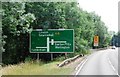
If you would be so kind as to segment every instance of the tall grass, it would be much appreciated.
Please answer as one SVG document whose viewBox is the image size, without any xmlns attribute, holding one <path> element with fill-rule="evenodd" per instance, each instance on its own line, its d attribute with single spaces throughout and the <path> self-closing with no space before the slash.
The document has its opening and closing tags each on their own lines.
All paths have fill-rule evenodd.
<svg viewBox="0 0 120 77">
<path fill-rule="evenodd" d="M 22 63 L 17 65 L 10 65 L 2 69 L 3 76 L 4 75 L 69 75 L 73 70 L 74 69 L 69 67 L 65 67 L 59 68 L 57 65 L 61 62 L 53 62 L 45 64 L 44 64 L 41 62 L 38 63 L 34 62 L 35 63 L 29 62 L 24 62 L 26 63 Z"/>
</svg>

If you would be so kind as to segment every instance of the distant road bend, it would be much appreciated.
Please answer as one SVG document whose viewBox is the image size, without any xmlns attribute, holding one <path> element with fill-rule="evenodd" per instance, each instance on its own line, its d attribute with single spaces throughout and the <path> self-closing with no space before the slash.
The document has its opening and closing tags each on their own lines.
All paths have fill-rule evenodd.
<svg viewBox="0 0 120 77">
<path fill-rule="evenodd" d="M 112 49 L 102 50 L 94 53 L 89 56 L 82 62 L 78 65 L 77 70 L 75 75 L 118 75 L 118 48 L 114 49 Z"/>
</svg>

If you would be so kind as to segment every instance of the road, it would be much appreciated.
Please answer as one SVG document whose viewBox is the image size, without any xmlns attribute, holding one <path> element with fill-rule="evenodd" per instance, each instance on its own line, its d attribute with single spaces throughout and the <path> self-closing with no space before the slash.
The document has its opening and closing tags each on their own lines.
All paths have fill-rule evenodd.
<svg viewBox="0 0 120 77">
<path fill-rule="evenodd" d="M 98 51 L 94 53 L 87 57 L 84 61 L 79 64 L 77 68 L 76 75 L 118 75 L 118 48 L 114 49 L 110 49 Z"/>
</svg>

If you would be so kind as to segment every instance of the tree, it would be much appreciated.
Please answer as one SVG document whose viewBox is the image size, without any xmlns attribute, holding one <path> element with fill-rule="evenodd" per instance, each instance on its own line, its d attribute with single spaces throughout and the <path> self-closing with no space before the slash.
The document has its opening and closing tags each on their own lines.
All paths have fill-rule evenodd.
<svg viewBox="0 0 120 77">
<path fill-rule="evenodd" d="M 4 47 L 5 48 L 5 52 L 3 54 L 3 63 L 16 63 L 18 62 L 26 56 L 22 55 L 25 54 L 23 53 L 27 51 L 25 50 L 24 50 L 26 46 L 26 41 L 24 44 L 24 42 L 26 39 L 26 35 L 28 35 L 28 33 L 31 29 L 30 27 L 30 23 L 34 21 L 32 20 L 35 20 L 35 18 L 33 14 L 29 13 L 25 14 L 25 3 L 11 2 L 12 3 L 7 2 L 3 2 L 2 5 L 4 11 L 3 16 L 2 24 L 3 35 L 7 37 L 5 38 L 4 39 L 6 43 Z M 28 41 L 27 44 L 28 46 Z M 25 40 L 22 40 L 23 39 Z"/>
<path fill-rule="evenodd" d="M 27 3 L 26 6 L 26 12 L 29 12 L 34 14 L 36 18 L 35 22 L 32 24 L 31 24 L 34 29 L 46 29 L 51 28 L 52 29 L 65 28 L 66 24 L 65 26 L 65 20 L 64 16 L 65 18 L 64 9 L 63 3 L 56 3 L 52 2 L 50 3 L 46 3 L 42 2 L 44 3 L 39 2 L 37 3 Z"/>
<path fill-rule="evenodd" d="M 2 13 L 1 2 L 0 3 L 0 65 L 2 62 L 2 52 L 4 52 L 4 50 L 3 46 L 5 42 L 3 41 L 2 32 Z"/>
<path fill-rule="evenodd" d="M 110 41 L 109 35 L 107 27 L 106 27 L 104 22 L 102 20 L 101 22 L 101 17 L 93 13 L 92 16 L 93 14 L 94 23 L 95 27 L 94 25 L 94 35 L 98 35 L 99 37 L 99 47 L 105 47 L 109 45 Z"/>
</svg>

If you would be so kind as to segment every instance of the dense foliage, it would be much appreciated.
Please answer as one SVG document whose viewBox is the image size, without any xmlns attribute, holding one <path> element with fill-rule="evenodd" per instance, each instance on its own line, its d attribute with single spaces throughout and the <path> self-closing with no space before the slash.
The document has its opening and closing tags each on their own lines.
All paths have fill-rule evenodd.
<svg viewBox="0 0 120 77">
<path fill-rule="evenodd" d="M 100 16 L 96 15 L 94 12 L 90 13 L 86 12 L 88 11 L 83 11 L 78 5 L 78 4 L 74 2 L 72 3 L 68 3 L 56 2 L 58 3 L 50 2 L 51 3 L 47 2 L 48 3 L 42 2 L 25 3 L 23 2 L 19 3 L 17 2 L 13 3 L 15 2 L 8 3 L 10 2 L 6 2 L 2 3 L 3 10 L 2 29 L 5 43 L 4 47 L 5 51 L 3 54 L 3 63 L 7 64 L 10 63 L 17 63 L 21 61 L 24 61 L 26 57 L 27 57 L 30 55 L 35 55 L 29 53 L 29 32 L 34 29 L 57 29 L 61 28 L 70 29 L 74 29 L 75 31 L 75 53 L 84 54 L 88 48 L 92 48 L 93 46 L 93 39 L 94 35 L 98 35 L 100 38 L 99 48 L 100 47 L 104 47 L 108 45 L 110 40 L 108 32 L 104 22 L 102 22 Z M 41 57 L 44 58 L 46 58 L 46 56 Z"/>
</svg>

